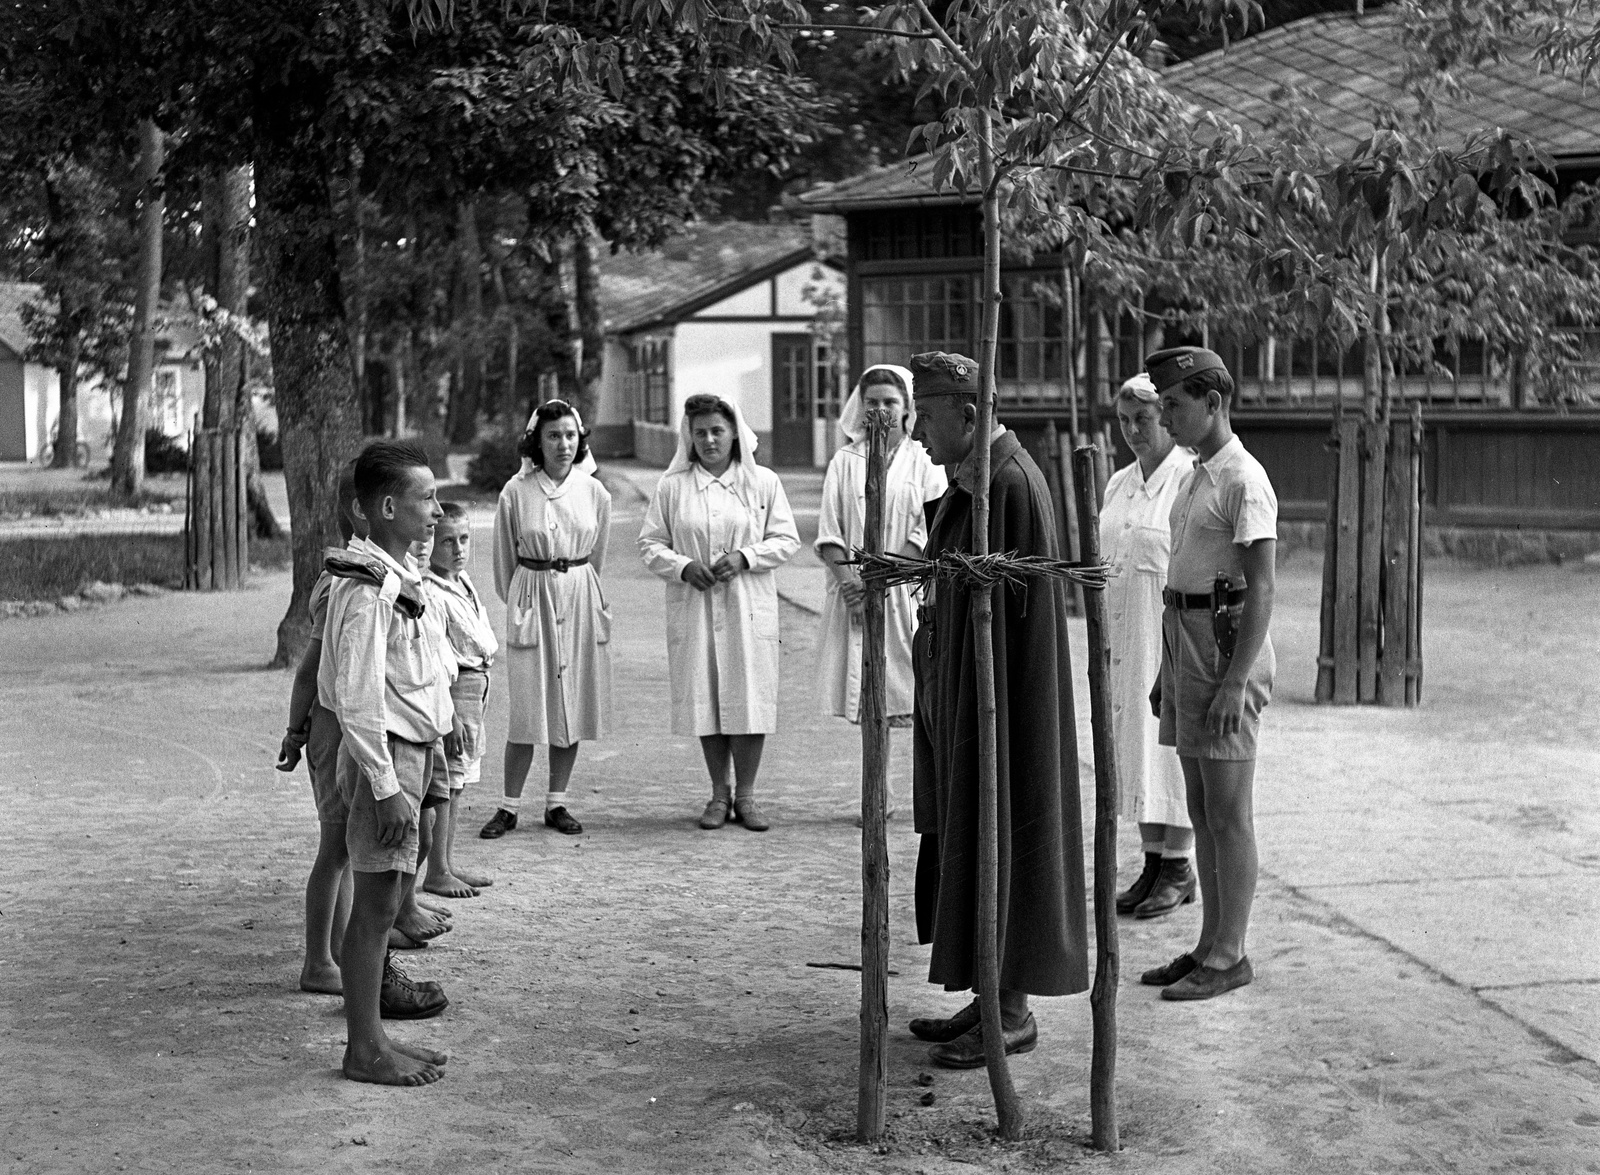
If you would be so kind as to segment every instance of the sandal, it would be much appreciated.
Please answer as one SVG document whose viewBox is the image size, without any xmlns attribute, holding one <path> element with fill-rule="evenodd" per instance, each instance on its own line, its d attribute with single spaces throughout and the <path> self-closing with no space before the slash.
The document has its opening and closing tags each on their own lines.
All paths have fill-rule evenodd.
<svg viewBox="0 0 1600 1175">
<path fill-rule="evenodd" d="M 707 830 L 713 830 L 721 828 L 728 821 L 730 809 L 730 800 L 723 798 L 713 798 L 706 806 L 702 815 L 699 820 L 700 828 Z"/>
</svg>

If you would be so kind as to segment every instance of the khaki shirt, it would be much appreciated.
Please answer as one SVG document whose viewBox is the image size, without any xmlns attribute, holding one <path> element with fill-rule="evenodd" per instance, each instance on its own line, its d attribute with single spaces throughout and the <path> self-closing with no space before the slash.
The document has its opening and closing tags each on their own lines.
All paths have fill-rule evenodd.
<svg viewBox="0 0 1600 1175">
<path fill-rule="evenodd" d="M 1207 461 L 1197 461 L 1181 487 L 1170 513 L 1171 550 L 1165 585 L 1171 590 L 1186 593 L 1209 593 L 1219 572 L 1227 575 L 1233 588 L 1245 587 L 1241 551 L 1257 540 L 1276 539 L 1277 498 L 1265 470 L 1235 436 Z"/>
</svg>

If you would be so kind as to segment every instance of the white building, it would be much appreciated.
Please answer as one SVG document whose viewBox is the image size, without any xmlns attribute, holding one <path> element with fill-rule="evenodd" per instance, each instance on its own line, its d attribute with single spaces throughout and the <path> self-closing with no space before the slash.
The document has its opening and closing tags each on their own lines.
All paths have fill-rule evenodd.
<svg viewBox="0 0 1600 1175">
<path fill-rule="evenodd" d="M 611 256 L 602 260 L 601 294 L 607 337 L 599 416 L 592 441 L 598 456 L 629 454 L 665 466 L 674 451 L 682 404 L 691 394 L 710 393 L 736 403 L 760 439 L 758 458 L 764 465 L 824 467 L 834 448 L 843 377 L 829 348 L 827 332 L 814 330 L 823 306 L 842 316 L 845 282 L 842 272 L 818 256 L 809 224 L 722 223 L 699 226 L 654 252 Z"/>
</svg>

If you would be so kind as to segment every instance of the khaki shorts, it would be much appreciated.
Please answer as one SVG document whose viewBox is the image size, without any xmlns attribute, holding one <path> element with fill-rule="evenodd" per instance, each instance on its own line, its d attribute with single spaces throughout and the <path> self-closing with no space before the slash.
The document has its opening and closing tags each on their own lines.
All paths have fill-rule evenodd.
<svg viewBox="0 0 1600 1175">
<path fill-rule="evenodd" d="M 343 824 L 347 822 L 349 808 L 338 781 L 338 762 L 342 733 L 336 715 L 313 700 L 309 722 L 309 733 L 304 752 L 319 820 L 326 824 Z"/>
<path fill-rule="evenodd" d="M 485 714 L 490 682 L 488 671 L 463 669 L 450 689 L 455 715 L 462 725 L 462 746 L 458 754 L 444 756 L 450 789 L 456 791 L 481 779 L 481 767 L 486 748 L 485 731 Z"/>
<path fill-rule="evenodd" d="M 1227 761 L 1255 760 L 1261 711 L 1270 700 L 1275 672 L 1275 654 L 1268 636 L 1247 678 L 1244 713 L 1239 731 L 1228 735 L 1215 735 L 1207 729 L 1208 713 L 1227 668 L 1216 645 L 1210 612 L 1200 609 L 1179 611 L 1168 606 L 1162 615 L 1163 649 L 1160 677 L 1162 689 L 1159 744 L 1175 747 L 1180 756 Z"/>
<path fill-rule="evenodd" d="M 412 743 L 391 734 L 388 738 L 388 748 L 400 787 L 409 807 L 410 817 L 402 843 L 391 847 L 379 842 L 376 804 L 368 778 L 345 746 L 341 746 L 338 757 L 338 780 L 349 810 L 346 826 L 346 841 L 352 871 L 367 873 L 397 872 L 416 873 L 419 842 L 418 816 L 429 791 L 432 766 L 437 744 Z"/>
</svg>

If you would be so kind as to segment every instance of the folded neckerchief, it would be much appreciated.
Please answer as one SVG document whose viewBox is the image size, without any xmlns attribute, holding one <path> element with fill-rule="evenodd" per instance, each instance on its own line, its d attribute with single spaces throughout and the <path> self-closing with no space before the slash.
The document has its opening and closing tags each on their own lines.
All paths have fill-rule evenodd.
<svg viewBox="0 0 1600 1175">
<path fill-rule="evenodd" d="M 381 588 L 392 571 L 382 561 L 342 548 L 325 548 L 324 568 L 329 574 L 339 578 L 353 579 Z M 417 620 L 425 613 L 425 602 L 403 582 L 395 601 L 395 608 L 408 619 Z"/>
</svg>

